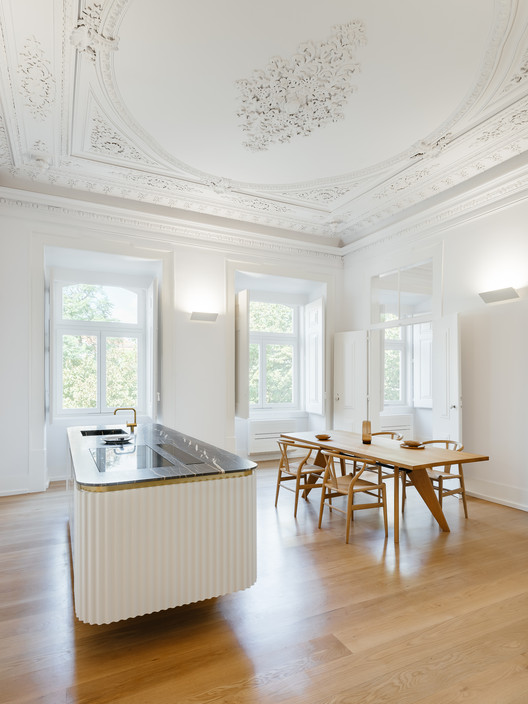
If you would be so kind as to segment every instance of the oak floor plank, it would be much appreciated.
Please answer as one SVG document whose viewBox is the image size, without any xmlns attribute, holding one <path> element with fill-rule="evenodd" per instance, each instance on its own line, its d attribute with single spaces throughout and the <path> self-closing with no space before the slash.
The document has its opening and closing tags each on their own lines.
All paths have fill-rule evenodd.
<svg viewBox="0 0 528 704">
<path fill-rule="evenodd" d="M 452 532 L 442 533 L 415 493 L 409 490 L 399 547 L 384 539 L 381 516 L 375 511 L 363 512 L 352 524 L 350 545 L 344 544 L 344 519 L 339 513 L 326 514 L 322 530 L 317 529 L 318 495 L 312 491 L 310 502 L 301 501 L 296 521 L 293 517 L 293 497 L 284 491 L 274 509 L 275 470 L 258 468 L 258 577 L 256 585 L 242 592 L 106 626 L 89 626 L 76 621 L 73 611 L 68 523 L 68 495 L 61 483 L 40 494 L 0 498 L 0 702 L 58 704 L 150 703 L 193 704 L 369 704 L 436 704 L 443 703 L 526 704 L 528 665 L 528 513 L 470 498 L 468 522 L 458 499 L 447 499 L 443 507 Z"/>
</svg>

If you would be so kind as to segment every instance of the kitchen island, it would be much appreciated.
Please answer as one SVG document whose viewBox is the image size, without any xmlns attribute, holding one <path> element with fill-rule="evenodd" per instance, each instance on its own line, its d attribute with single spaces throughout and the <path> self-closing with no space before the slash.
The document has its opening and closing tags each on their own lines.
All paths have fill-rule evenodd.
<svg viewBox="0 0 528 704">
<path fill-rule="evenodd" d="M 72 501 L 70 520 L 73 566 L 75 612 L 79 620 L 91 624 L 108 623 L 214 597 L 247 588 L 256 581 L 256 516 L 255 463 L 158 424 L 139 425 L 136 433 L 128 433 L 123 426 L 72 427 L 68 429 L 72 471 Z"/>
</svg>

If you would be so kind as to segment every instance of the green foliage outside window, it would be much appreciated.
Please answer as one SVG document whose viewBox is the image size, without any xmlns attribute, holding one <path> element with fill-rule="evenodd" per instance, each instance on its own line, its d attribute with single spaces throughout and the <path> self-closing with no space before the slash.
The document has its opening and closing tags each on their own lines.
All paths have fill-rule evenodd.
<svg viewBox="0 0 528 704">
<path fill-rule="evenodd" d="M 249 347 L 249 400 L 251 405 L 257 405 L 260 401 L 260 346 L 257 344 L 251 343 Z"/>
<path fill-rule="evenodd" d="M 291 345 L 269 344 L 266 347 L 266 402 L 270 404 L 293 403 L 293 348 Z"/>
<path fill-rule="evenodd" d="M 97 337 L 88 335 L 62 335 L 62 405 L 63 409 L 92 408 L 97 407 Z"/>
<path fill-rule="evenodd" d="M 112 317 L 113 306 L 104 287 L 99 285 L 77 284 L 67 286 L 63 287 L 62 314 L 63 319 L 83 321 L 114 321 L 118 319 Z"/>
<path fill-rule="evenodd" d="M 250 321 L 250 331 L 256 336 L 250 345 L 249 354 L 249 390 L 250 404 L 254 406 L 262 405 L 263 401 L 260 395 L 265 393 L 264 404 L 292 404 L 294 400 L 293 378 L 294 356 L 294 350 L 291 338 L 295 332 L 294 307 L 285 304 L 251 301 L 249 317 Z M 283 343 L 276 339 L 281 336 L 290 336 L 290 340 Z M 271 336 L 274 342 L 268 341 Z M 265 378 L 261 380 L 261 372 Z"/>
<path fill-rule="evenodd" d="M 283 304 L 252 301 L 250 304 L 250 332 L 286 333 L 292 334 L 294 331 L 294 312 L 292 307 Z"/>
<path fill-rule="evenodd" d="M 388 349 L 389 350 L 385 350 L 385 372 L 384 393 L 386 401 L 399 401 L 401 398 L 401 351 Z"/>
<path fill-rule="evenodd" d="M 123 337 L 107 337 L 106 342 L 106 405 L 111 407 L 128 406 L 136 407 L 138 396 L 138 343 L 137 338 Z"/>
<path fill-rule="evenodd" d="M 87 334 L 62 334 L 62 409 L 91 409 L 97 407 L 98 364 L 97 355 L 98 336 Z M 136 406 L 138 401 L 138 338 L 114 335 L 106 338 L 106 349 L 99 352 L 105 353 L 106 369 L 106 407 Z M 115 322 L 120 318 L 113 316 L 114 306 L 103 286 L 83 284 L 76 284 L 63 287 L 62 310 L 63 319 L 76 321 Z"/>
</svg>

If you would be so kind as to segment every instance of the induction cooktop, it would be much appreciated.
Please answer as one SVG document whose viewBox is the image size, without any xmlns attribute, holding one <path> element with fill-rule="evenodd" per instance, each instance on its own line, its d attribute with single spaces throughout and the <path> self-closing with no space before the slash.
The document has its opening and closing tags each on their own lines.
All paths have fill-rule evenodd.
<svg viewBox="0 0 528 704">
<path fill-rule="evenodd" d="M 90 450 L 99 472 L 118 471 L 124 471 L 174 466 L 174 463 L 164 457 L 147 445 L 125 445 L 115 447 L 98 447 Z"/>
</svg>

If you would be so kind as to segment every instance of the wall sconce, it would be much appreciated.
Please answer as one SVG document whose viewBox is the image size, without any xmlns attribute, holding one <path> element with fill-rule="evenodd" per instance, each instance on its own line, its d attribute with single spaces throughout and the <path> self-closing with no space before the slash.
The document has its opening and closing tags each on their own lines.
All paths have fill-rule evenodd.
<svg viewBox="0 0 528 704">
<path fill-rule="evenodd" d="M 209 322 L 216 322 L 218 315 L 218 313 L 199 312 L 193 311 L 190 316 L 190 320 L 194 321 Z"/>
<path fill-rule="evenodd" d="M 479 293 L 479 295 L 485 303 L 492 303 L 504 301 L 519 298 L 519 295 L 515 289 L 511 287 L 500 289 Z"/>
</svg>

